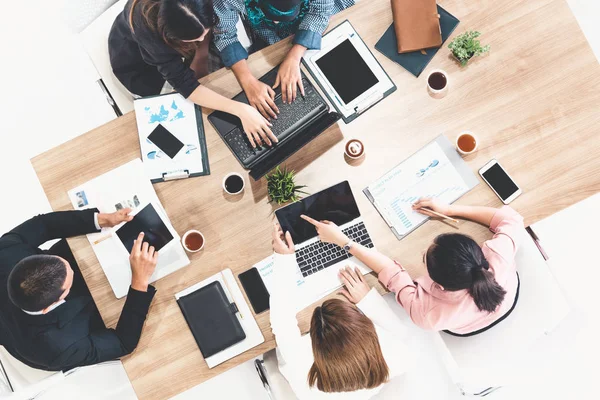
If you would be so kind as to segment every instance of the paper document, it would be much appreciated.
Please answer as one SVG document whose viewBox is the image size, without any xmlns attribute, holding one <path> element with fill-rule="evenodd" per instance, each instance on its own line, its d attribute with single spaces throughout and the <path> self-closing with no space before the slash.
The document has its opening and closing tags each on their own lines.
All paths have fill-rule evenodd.
<svg viewBox="0 0 600 400">
<path fill-rule="evenodd" d="M 187 100 L 177 93 L 167 95 L 157 96 L 139 99 L 134 102 L 138 131 L 140 138 L 140 146 L 144 167 L 149 178 L 154 179 L 162 178 L 164 173 L 169 173 L 186 170 L 190 173 L 202 173 L 204 169 L 203 158 L 198 130 L 198 124 L 196 111 L 194 103 Z M 172 158 L 160 148 L 161 143 L 154 143 L 147 138 L 159 124 L 165 128 L 180 141 L 183 145 Z"/>
<path fill-rule="evenodd" d="M 413 210 L 412 206 L 419 198 L 424 197 L 438 198 L 447 203 L 451 203 L 470 190 L 477 183 L 473 179 L 472 172 L 468 171 L 466 182 L 464 171 L 460 172 L 456 167 L 457 162 L 467 165 L 460 159 L 453 162 L 449 159 L 448 154 L 440 145 L 440 140 L 435 140 L 404 161 L 368 187 L 365 192 L 382 216 L 397 235 L 402 236 L 410 232 L 429 218 Z"/>
<path fill-rule="evenodd" d="M 297 296 L 296 306 L 297 304 L 297 311 L 300 311 L 327 295 L 338 289 L 334 288 L 325 292 L 320 293 L 310 292 L 304 289 L 304 285 L 305 281 L 299 268 L 297 266 L 296 277 L 295 275 L 297 291 L 294 296 Z M 253 265 L 258 271 L 266 287 L 268 292 L 272 292 L 272 287 L 275 283 L 273 282 L 272 277 L 274 270 L 274 257 L 272 255 Z"/>
<path fill-rule="evenodd" d="M 140 159 L 136 159 L 67 192 L 75 209 L 97 208 L 101 213 L 112 213 L 123 208 L 131 208 L 133 214 L 137 213 L 145 206 L 151 203 L 173 237 L 172 243 L 160 252 L 157 267 L 150 280 L 151 283 L 191 263 L 180 242 L 180 237 L 172 226 L 166 213 L 159 200 L 149 179 L 145 173 Z M 97 257 L 117 298 L 121 298 L 127 294 L 131 279 L 131 270 L 129 262 L 129 254 L 115 232 L 125 223 L 122 223 L 112 228 L 105 228 L 100 232 L 86 235 Z"/>
</svg>

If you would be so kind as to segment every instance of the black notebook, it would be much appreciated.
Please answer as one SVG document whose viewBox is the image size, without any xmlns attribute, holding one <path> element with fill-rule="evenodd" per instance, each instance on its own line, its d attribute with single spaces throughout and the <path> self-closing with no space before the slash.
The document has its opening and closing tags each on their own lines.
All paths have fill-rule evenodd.
<svg viewBox="0 0 600 400">
<path fill-rule="evenodd" d="M 397 41 L 393 24 L 388 28 L 384 34 L 376 44 L 375 48 L 391 60 L 399 64 L 414 75 L 418 77 L 438 51 L 444 44 L 459 23 L 459 20 L 438 5 L 438 12 L 440 15 L 440 25 L 442 36 L 442 45 L 437 48 L 426 49 L 426 54 L 423 54 L 419 51 L 399 54 L 398 51 Z"/>
<path fill-rule="evenodd" d="M 237 309 L 234 303 L 230 303 L 222 287 L 220 282 L 214 282 L 178 299 L 177 302 L 196 341 L 204 358 L 207 358 L 245 339 L 246 335 L 236 315 Z"/>
</svg>

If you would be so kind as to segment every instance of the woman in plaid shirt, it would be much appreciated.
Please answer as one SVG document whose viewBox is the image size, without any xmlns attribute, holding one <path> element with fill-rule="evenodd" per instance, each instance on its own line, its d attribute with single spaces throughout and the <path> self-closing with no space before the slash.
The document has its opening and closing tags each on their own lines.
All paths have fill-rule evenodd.
<svg viewBox="0 0 600 400">
<path fill-rule="evenodd" d="M 251 105 L 257 109 L 267 118 L 276 118 L 279 111 L 274 101 L 275 95 L 274 88 L 281 86 L 283 103 L 292 102 L 296 99 L 298 89 L 303 96 L 304 94 L 300 71 L 300 61 L 306 49 L 320 49 L 322 34 L 328 25 L 330 16 L 354 4 L 354 0 L 214 0 L 214 6 L 218 21 L 214 30 L 214 42 L 226 67 L 231 67 L 236 77 L 246 94 Z M 275 84 L 273 88 L 261 82 L 251 74 L 246 61 L 249 52 L 239 43 L 236 25 L 240 17 L 253 42 L 252 51 L 275 43 L 291 35 L 295 35 L 292 48 L 280 66 Z"/>
</svg>

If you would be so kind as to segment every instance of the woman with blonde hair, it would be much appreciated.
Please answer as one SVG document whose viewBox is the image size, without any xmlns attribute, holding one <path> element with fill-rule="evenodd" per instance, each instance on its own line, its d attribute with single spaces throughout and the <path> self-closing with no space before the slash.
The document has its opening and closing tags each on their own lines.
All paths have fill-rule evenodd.
<svg viewBox="0 0 600 400">
<path fill-rule="evenodd" d="M 279 369 L 299 399 L 368 399 L 378 393 L 387 382 L 406 371 L 412 362 L 412 356 L 403 343 L 404 326 L 375 289 L 370 288 L 359 271 L 347 267 L 341 271 L 340 278 L 344 286 L 341 292 L 349 301 L 338 299 L 329 299 L 313 311 L 308 335 L 302 337 L 296 317 L 298 311 L 296 276 L 298 269 L 293 241 L 289 233 L 284 234 L 276 224 L 273 234 L 274 262 L 273 282 L 270 299 L 271 326 L 277 343 L 277 354 Z"/>
</svg>

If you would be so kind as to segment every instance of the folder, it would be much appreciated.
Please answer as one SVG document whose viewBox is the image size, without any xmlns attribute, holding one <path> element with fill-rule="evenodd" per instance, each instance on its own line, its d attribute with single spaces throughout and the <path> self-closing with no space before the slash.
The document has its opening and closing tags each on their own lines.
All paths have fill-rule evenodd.
<svg viewBox="0 0 600 400">
<path fill-rule="evenodd" d="M 220 282 L 216 281 L 178 299 L 177 302 L 196 341 L 204 358 L 209 357 L 238 343 L 245 339 L 246 335 L 236 315 L 238 311 L 236 303 L 230 303 Z"/>
</svg>

